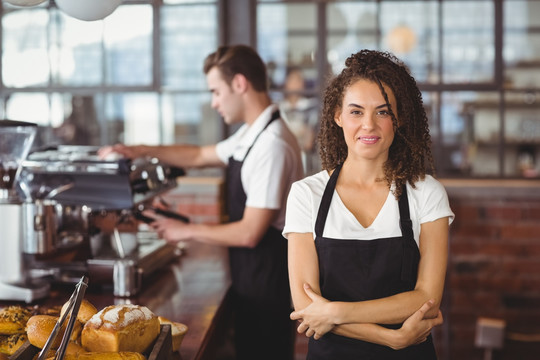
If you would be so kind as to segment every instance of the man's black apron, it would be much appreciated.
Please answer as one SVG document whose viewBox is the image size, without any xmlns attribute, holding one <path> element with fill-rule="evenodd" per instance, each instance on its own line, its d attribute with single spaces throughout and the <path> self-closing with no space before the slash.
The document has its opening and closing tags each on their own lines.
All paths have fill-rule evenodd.
<svg viewBox="0 0 540 360">
<path fill-rule="evenodd" d="M 229 253 L 235 314 L 235 336 L 237 359 L 281 359 L 288 360 L 293 358 L 294 350 L 294 322 L 290 320 L 289 316 L 291 312 L 290 295 L 287 264 L 287 242 L 278 229 L 270 227 L 255 248 L 229 247 Z M 230 222 L 242 220 L 247 198 L 241 182 L 241 170 L 243 161 L 237 161 L 231 155 L 227 169 L 227 205 Z M 270 123 L 280 117 L 279 111 L 275 111 L 268 123 L 258 135 L 244 157 L 244 161 L 247 157 L 257 139 Z"/>
<path fill-rule="evenodd" d="M 324 226 L 341 167 L 340 164 L 331 175 L 322 198 L 316 221 L 315 230 L 316 236 L 315 241 L 319 262 L 321 295 L 328 300 L 354 302 L 382 298 L 414 289 L 416 282 L 420 254 L 414 239 L 410 217 L 406 185 L 399 201 L 400 223 L 402 236 L 370 240 L 338 239 L 323 237 Z M 341 336 L 332 333 L 328 333 L 318 340 L 310 338 L 307 359 L 343 360 L 374 359 L 437 359 L 431 336 L 423 343 L 397 351 L 388 347 Z M 401 324 L 383 326 L 395 329 L 399 328 Z"/>
</svg>

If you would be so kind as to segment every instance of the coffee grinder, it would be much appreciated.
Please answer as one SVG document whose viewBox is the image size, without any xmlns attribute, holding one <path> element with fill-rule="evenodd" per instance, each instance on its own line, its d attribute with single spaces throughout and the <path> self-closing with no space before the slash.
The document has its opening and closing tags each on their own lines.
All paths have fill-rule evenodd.
<svg viewBox="0 0 540 360">
<path fill-rule="evenodd" d="M 37 129 L 37 125 L 25 122 L 8 120 L 0 120 L 0 263 L 0 300 L 19 300 L 29 303 L 41 298 L 46 297 L 49 293 L 49 283 L 37 282 L 31 279 L 25 265 L 23 246 L 26 230 L 25 200 L 21 198 L 16 190 L 16 186 L 22 163 L 30 151 Z M 39 216 L 34 220 L 39 223 Z M 34 226 L 41 226 L 37 222 Z"/>
</svg>

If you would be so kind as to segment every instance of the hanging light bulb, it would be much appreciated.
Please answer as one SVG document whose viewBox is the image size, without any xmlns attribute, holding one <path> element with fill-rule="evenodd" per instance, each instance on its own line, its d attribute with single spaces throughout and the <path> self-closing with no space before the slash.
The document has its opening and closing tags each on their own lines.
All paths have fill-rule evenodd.
<svg viewBox="0 0 540 360">
<path fill-rule="evenodd" d="M 120 4 L 122 0 L 55 0 L 57 7 L 68 15 L 81 20 L 88 21 L 93 21 L 103 19 L 112 13 Z"/>
<path fill-rule="evenodd" d="M 409 26 L 405 25 L 399 25 L 390 31 L 386 39 L 388 45 L 391 50 L 397 54 L 404 54 L 410 52 L 416 45 L 417 41 L 417 37 L 414 31 Z"/>
<path fill-rule="evenodd" d="M 16 6 L 21 6 L 28 7 L 37 5 L 42 3 L 46 1 L 47 0 L 5 0 L 6 2 Z"/>
</svg>

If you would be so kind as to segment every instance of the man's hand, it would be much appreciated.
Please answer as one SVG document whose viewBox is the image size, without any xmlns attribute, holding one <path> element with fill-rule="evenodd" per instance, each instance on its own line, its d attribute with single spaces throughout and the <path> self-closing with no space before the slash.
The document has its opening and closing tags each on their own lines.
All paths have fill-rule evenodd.
<svg viewBox="0 0 540 360">
<path fill-rule="evenodd" d="M 146 147 L 143 145 L 132 146 L 128 146 L 123 144 L 116 144 L 114 145 L 101 147 L 98 151 L 98 156 L 102 159 L 107 159 L 115 154 L 119 154 L 125 157 L 132 159 L 144 156 L 146 155 Z"/>
<path fill-rule="evenodd" d="M 156 214 L 152 211 L 146 210 L 141 213 L 147 217 L 155 220 L 148 224 L 158 233 L 159 237 L 165 240 L 170 243 L 177 243 L 184 240 L 190 240 L 192 237 L 190 231 L 191 224 L 187 224 L 179 220 L 163 217 Z"/>
</svg>

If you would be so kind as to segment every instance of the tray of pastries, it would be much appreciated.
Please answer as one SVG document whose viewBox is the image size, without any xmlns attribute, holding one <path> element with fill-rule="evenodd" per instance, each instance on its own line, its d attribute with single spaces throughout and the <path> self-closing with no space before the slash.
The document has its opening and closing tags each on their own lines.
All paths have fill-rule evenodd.
<svg viewBox="0 0 540 360">
<path fill-rule="evenodd" d="M 179 350 L 183 338 L 188 329 L 186 325 L 156 315 L 145 306 L 129 304 L 107 306 L 99 311 L 88 301 L 83 299 L 81 303 L 73 329 L 65 350 L 64 359 L 69 360 L 171 360 L 174 352 Z M 10 306 L 0 310 L 0 360 L 37 360 L 39 353 L 46 343 L 53 329 L 67 307 L 68 303 L 56 312 L 50 311 L 42 312 L 19 306 Z M 64 324 L 45 358 L 50 360 L 55 359 L 56 351 L 59 347 L 65 330 Z"/>
</svg>

